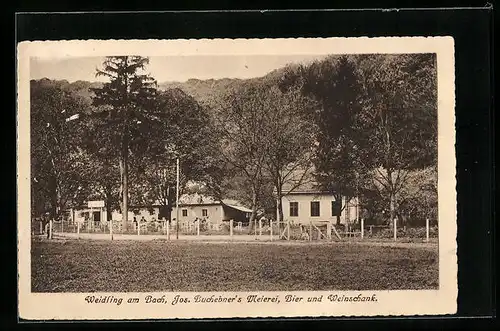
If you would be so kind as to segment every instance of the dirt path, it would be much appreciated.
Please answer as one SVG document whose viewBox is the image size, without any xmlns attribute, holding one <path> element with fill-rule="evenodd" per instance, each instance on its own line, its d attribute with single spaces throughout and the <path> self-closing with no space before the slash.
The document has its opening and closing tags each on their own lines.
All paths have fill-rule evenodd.
<svg viewBox="0 0 500 331">
<path fill-rule="evenodd" d="M 329 241 L 307 241 L 291 240 L 293 241 L 278 240 L 275 235 L 272 241 L 269 235 L 256 236 L 252 235 L 236 235 L 232 237 L 228 235 L 205 235 L 201 236 L 191 235 L 179 235 L 179 240 L 174 234 L 170 238 L 171 243 L 180 242 L 195 242 L 219 244 L 224 243 L 233 243 L 284 245 L 286 246 L 295 245 L 352 245 L 382 246 L 387 247 L 421 248 L 437 248 L 439 243 L 435 242 L 426 243 L 424 242 L 403 242 L 375 241 L 372 239 L 366 239 L 366 241 L 345 239 L 341 241 L 337 240 Z M 79 235 L 75 233 L 58 233 L 54 235 L 54 239 L 108 240 L 111 239 L 109 234 L 94 234 L 80 233 Z M 167 237 L 164 235 L 142 235 L 120 234 L 113 234 L 113 240 L 146 241 L 163 241 L 167 242 Z"/>
</svg>

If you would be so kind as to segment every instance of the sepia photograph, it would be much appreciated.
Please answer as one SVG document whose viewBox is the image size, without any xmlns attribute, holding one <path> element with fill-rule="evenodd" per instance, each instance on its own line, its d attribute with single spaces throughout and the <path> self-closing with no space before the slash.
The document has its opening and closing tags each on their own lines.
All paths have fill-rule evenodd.
<svg viewBox="0 0 500 331">
<path fill-rule="evenodd" d="M 201 41 L 192 41 L 197 51 L 159 51 L 147 53 L 139 44 L 124 49 L 95 47 L 83 54 L 84 42 L 73 51 L 55 51 L 57 42 L 25 45 L 35 49 L 22 58 L 27 68 L 18 82 L 23 89 L 17 117 L 26 123 L 18 141 L 23 159 L 24 218 L 19 218 L 19 247 L 27 252 L 19 261 L 26 293 L 58 300 L 56 295 L 72 295 L 80 305 L 127 306 L 134 300 L 118 293 L 141 293 L 136 304 L 163 303 L 188 310 L 223 304 L 232 309 L 228 316 L 301 316 L 305 313 L 291 304 L 315 306 L 319 316 L 336 315 L 335 309 L 324 305 L 379 304 L 383 293 L 426 295 L 430 306 L 446 286 L 452 289 L 444 299 L 456 309 L 456 212 L 454 177 L 453 72 L 444 82 L 438 78 L 442 61 L 434 47 L 442 42 L 439 38 L 416 39 L 424 46 L 408 47 L 412 38 L 374 38 L 369 43 L 349 37 L 358 47 L 332 47 L 335 37 L 306 52 L 291 52 L 301 41 L 294 38 L 279 51 L 277 40 L 253 40 L 258 45 L 273 45 L 271 53 L 252 46 L 252 40 L 240 40 L 237 46 L 223 48 L 232 41 L 206 41 L 209 51 L 200 51 Z M 284 306 L 261 315 L 256 304 Z M 368 46 L 378 41 L 386 52 Z M 367 315 L 383 312 L 371 307 Z"/>
</svg>

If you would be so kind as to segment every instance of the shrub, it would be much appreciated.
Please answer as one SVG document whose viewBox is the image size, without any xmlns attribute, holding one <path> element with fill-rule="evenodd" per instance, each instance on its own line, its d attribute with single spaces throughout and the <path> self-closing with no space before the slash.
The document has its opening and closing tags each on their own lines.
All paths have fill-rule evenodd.
<svg viewBox="0 0 500 331">
<path fill-rule="evenodd" d="M 223 223 L 219 225 L 221 226 L 219 228 L 221 232 L 229 232 L 230 230 L 230 226 L 229 222 L 223 222 Z"/>
<path fill-rule="evenodd" d="M 397 237 L 402 239 L 406 238 L 411 239 L 426 239 L 426 227 L 407 227 L 406 229 L 403 227 L 399 227 L 397 230 Z M 393 229 L 390 227 L 372 227 L 372 232 L 371 237 L 376 238 L 393 238 Z M 429 237 L 434 238 L 438 236 L 438 226 L 434 226 L 429 228 Z M 365 230 L 365 235 L 370 236 L 369 226 Z"/>
<path fill-rule="evenodd" d="M 158 232 L 159 227 L 158 223 L 154 222 L 148 222 L 146 227 L 146 231 L 149 232 Z"/>
</svg>

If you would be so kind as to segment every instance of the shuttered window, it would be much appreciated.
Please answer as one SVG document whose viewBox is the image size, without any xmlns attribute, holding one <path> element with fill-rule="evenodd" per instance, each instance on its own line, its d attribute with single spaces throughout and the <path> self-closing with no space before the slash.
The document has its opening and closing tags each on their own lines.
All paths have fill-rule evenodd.
<svg viewBox="0 0 500 331">
<path fill-rule="evenodd" d="M 312 217 L 316 217 L 320 216 L 320 202 L 318 201 L 312 201 L 310 206 L 311 211 L 311 215 Z"/>
<path fill-rule="evenodd" d="M 298 215 L 298 202 L 290 202 L 290 206 L 289 204 L 290 210 L 290 217 L 297 217 Z"/>
</svg>

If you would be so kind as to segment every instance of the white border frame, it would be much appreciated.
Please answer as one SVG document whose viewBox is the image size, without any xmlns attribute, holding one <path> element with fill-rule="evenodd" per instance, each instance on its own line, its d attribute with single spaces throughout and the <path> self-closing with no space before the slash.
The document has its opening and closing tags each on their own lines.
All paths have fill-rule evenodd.
<svg viewBox="0 0 500 331">
<path fill-rule="evenodd" d="M 421 315 L 454 314 L 457 309 L 457 255 L 456 192 L 455 121 L 454 42 L 452 37 L 391 37 L 371 38 L 356 38 L 241 39 L 159 40 L 91 40 L 23 42 L 18 45 L 18 87 L 17 137 L 18 151 L 17 167 L 18 195 L 18 250 L 19 318 L 31 320 L 63 319 L 148 319 L 193 318 L 269 317 L 340 316 Z M 437 53 L 438 85 L 438 155 L 439 259 L 439 290 L 391 291 L 342 291 L 288 292 L 300 296 L 333 294 L 356 296 L 360 294 L 370 296 L 376 294 L 377 302 L 328 302 L 314 303 L 204 304 L 167 305 L 127 304 L 87 304 L 84 299 L 88 294 L 52 293 L 31 293 L 30 249 L 31 241 L 30 216 L 30 106 L 29 102 L 30 80 L 30 57 L 74 57 L 105 56 L 113 54 L 128 54 L 149 56 L 230 55 L 356 54 L 363 53 L 430 53 Z M 105 293 L 126 299 L 130 297 L 143 298 L 150 293 Z M 283 295 L 283 292 L 252 292 L 269 296 Z M 213 292 L 227 296 L 246 293 Z M 172 298 L 173 293 L 152 293 Z M 191 296 L 196 293 L 176 293 Z"/>
</svg>

